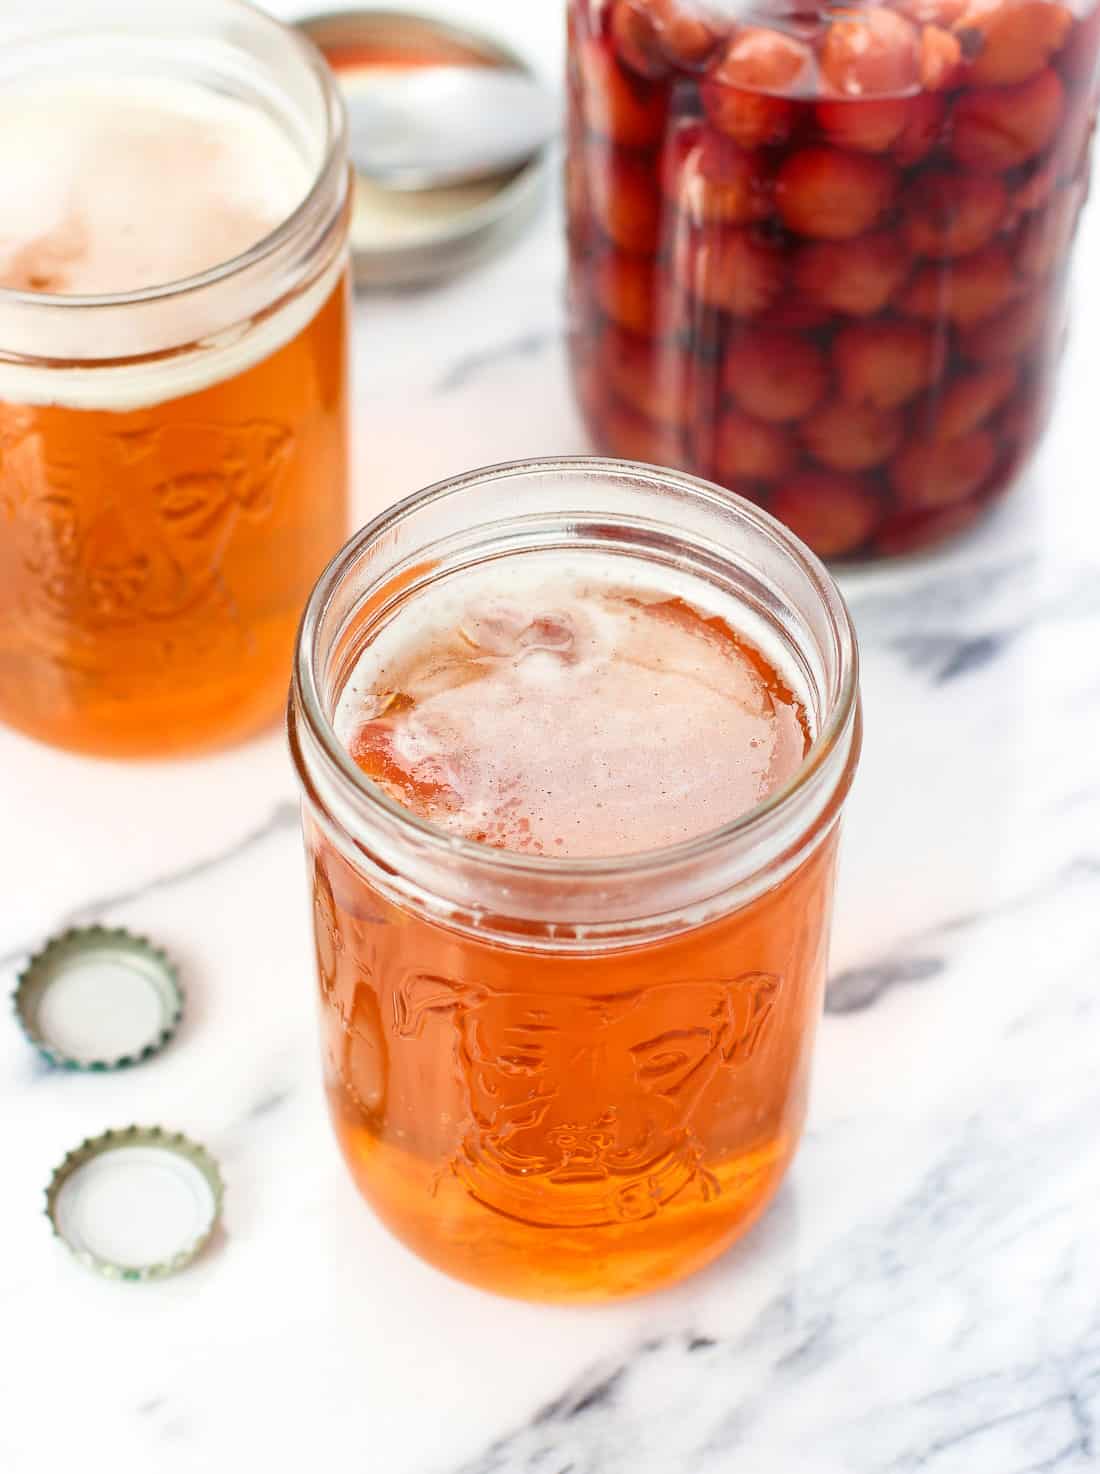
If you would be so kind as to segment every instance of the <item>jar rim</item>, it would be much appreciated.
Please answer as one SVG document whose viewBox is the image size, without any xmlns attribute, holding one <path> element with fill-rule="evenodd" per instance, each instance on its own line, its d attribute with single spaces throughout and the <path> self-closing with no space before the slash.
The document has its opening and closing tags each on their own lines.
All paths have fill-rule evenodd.
<svg viewBox="0 0 1100 1474">
<path fill-rule="evenodd" d="M 472 864 L 503 879 L 511 875 L 519 881 L 579 881 L 651 876 L 670 868 L 697 863 L 715 851 L 742 841 L 746 846 L 794 808 L 802 794 L 816 782 L 855 722 L 857 733 L 845 772 L 850 776 L 858 749 L 859 662 L 854 626 L 842 594 L 823 563 L 780 522 L 743 497 L 697 477 L 655 465 L 593 456 L 580 455 L 512 460 L 480 468 L 435 483 L 394 503 L 357 532 L 323 570 L 305 608 L 297 637 L 292 678 L 291 740 L 294 747 L 294 698 L 329 772 L 343 792 L 441 858 Z M 788 781 L 762 801 L 725 824 L 676 843 L 619 855 L 566 858 L 518 853 L 452 834 L 393 800 L 355 765 L 325 713 L 318 676 L 320 624 L 336 591 L 367 546 L 433 504 L 477 486 L 514 477 L 564 472 L 597 478 L 629 476 L 733 506 L 793 557 L 824 606 L 835 645 L 839 676 L 831 703 L 804 759 Z"/>
<path fill-rule="evenodd" d="M 275 17 L 249 0 L 219 0 L 227 9 L 245 13 L 272 34 L 279 34 L 304 63 L 319 86 L 325 117 L 324 152 L 309 189 L 292 212 L 249 248 L 199 273 L 133 290 L 90 294 L 68 294 L 31 291 L 0 286 L 0 303 L 27 309 L 87 311 L 97 309 L 114 309 L 168 300 L 206 289 L 260 264 L 290 242 L 309 221 L 329 187 L 334 169 L 342 168 L 347 131 L 346 108 L 334 78 L 317 46 L 301 31 Z M 94 37 L 98 28 L 93 24 L 87 27 L 87 34 Z"/>
</svg>

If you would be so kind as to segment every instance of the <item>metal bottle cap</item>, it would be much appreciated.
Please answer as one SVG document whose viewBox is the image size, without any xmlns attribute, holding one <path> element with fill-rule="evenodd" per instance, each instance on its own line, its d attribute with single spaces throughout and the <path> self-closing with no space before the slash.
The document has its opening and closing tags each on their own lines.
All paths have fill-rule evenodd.
<svg viewBox="0 0 1100 1474">
<path fill-rule="evenodd" d="M 125 930 L 95 926 L 68 931 L 55 938 L 31 958 L 19 976 L 13 1000 L 16 1014 L 27 1038 L 51 1063 L 70 1069 L 101 1071 L 133 1065 L 155 1054 L 173 1036 L 181 1018 L 183 1001 L 176 967 L 163 952 Z"/>
<path fill-rule="evenodd" d="M 548 172 L 548 149 L 543 149 L 514 171 L 493 181 L 408 193 L 389 190 L 356 174 L 350 244 L 356 284 L 381 288 L 425 285 L 466 270 L 496 252 L 531 218 L 543 196 Z M 357 92 L 370 85 L 371 69 L 475 64 L 517 69 L 529 77 L 532 73 L 526 62 L 506 45 L 482 33 L 413 12 L 363 9 L 331 12 L 301 19 L 297 24 L 328 60 L 354 122 Z"/>
<path fill-rule="evenodd" d="M 87 1140 L 69 1154 L 55 1171 L 46 1191 L 46 1211 L 56 1235 L 84 1266 L 108 1278 L 126 1281 L 144 1281 L 168 1276 L 188 1265 L 208 1242 L 220 1216 L 225 1187 L 216 1160 L 200 1145 L 163 1129 L 132 1126 Z"/>
</svg>

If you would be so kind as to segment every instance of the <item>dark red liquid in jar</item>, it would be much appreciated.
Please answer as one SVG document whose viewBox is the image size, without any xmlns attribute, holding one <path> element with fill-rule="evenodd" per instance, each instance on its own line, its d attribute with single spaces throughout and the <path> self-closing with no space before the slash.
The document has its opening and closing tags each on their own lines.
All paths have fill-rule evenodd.
<svg viewBox="0 0 1100 1474">
<path fill-rule="evenodd" d="M 735 7 L 726 0 L 573 0 L 570 11 L 568 197 L 573 361 L 578 394 L 595 442 L 607 454 L 681 467 L 723 483 L 764 505 L 826 558 L 890 556 L 933 544 L 968 527 L 1017 474 L 1045 426 L 1065 324 L 1065 287 L 1076 224 L 1087 193 L 1095 105 L 1100 9 L 1038 0 L 902 0 L 897 4 L 801 11 L 794 3 Z"/>
</svg>

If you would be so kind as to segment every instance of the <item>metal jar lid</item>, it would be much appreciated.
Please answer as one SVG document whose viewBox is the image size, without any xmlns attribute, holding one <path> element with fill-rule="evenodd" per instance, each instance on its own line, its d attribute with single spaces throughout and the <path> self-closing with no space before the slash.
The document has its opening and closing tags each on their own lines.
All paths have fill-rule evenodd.
<svg viewBox="0 0 1100 1474">
<path fill-rule="evenodd" d="M 165 1277 L 189 1265 L 209 1240 L 220 1217 L 225 1187 L 217 1163 L 205 1148 L 182 1135 L 155 1128 L 132 1126 L 90 1138 L 68 1154 L 54 1173 L 46 1190 L 46 1212 L 55 1234 L 83 1265 L 109 1279 L 140 1282 Z"/>
<path fill-rule="evenodd" d="M 351 251 L 356 285 L 377 288 L 425 285 L 465 271 L 497 252 L 531 219 L 543 197 L 548 171 L 548 151 L 544 149 L 519 169 L 494 181 L 405 194 L 387 190 L 356 174 L 351 231 Z M 350 10 L 305 17 L 296 23 L 328 60 L 350 111 L 355 105 L 355 92 L 371 67 L 424 64 L 486 64 L 532 72 L 521 56 L 506 45 L 482 33 L 419 13 L 384 10 Z"/>
<path fill-rule="evenodd" d="M 176 967 L 162 950 L 125 930 L 94 926 L 69 930 L 54 938 L 30 958 L 18 978 L 13 1000 L 16 1016 L 27 1038 L 50 1063 L 74 1070 L 101 1071 L 134 1065 L 158 1052 L 173 1037 L 182 1016 L 183 998 Z"/>
</svg>

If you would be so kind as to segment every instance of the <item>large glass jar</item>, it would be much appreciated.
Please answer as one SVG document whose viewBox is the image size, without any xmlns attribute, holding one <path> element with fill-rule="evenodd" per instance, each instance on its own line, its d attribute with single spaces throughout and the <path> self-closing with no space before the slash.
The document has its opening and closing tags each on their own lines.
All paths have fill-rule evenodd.
<svg viewBox="0 0 1100 1474">
<path fill-rule="evenodd" d="M 596 445 L 608 453 L 692 469 L 764 504 L 826 558 L 885 557 L 933 544 L 968 526 L 1009 486 L 1034 448 L 1048 414 L 1065 323 L 1065 288 L 1076 224 L 1088 187 L 1100 14 L 1094 2 L 1073 7 L 1050 0 L 912 0 L 815 9 L 784 0 L 576 0 L 570 0 L 568 200 L 574 373 L 580 400 Z"/>
<path fill-rule="evenodd" d="M 772 1198 L 797 1148 L 805 1116 L 812 1050 L 825 979 L 838 827 L 861 747 L 856 650 L 850 621 L 832 580 L 791 536 L 748 504 L 683 475 L 607 461 L 569 460 L 500 466 L 439 485 L 389 510 L 354 538 L 321 578 L 303 617 L 290 708 L 290 745 L 304 793 L 303 813 L 314 922 L 325 1082 L 336 1135 L 357 1185 L 384 1222 L 415 1252 L 452 1274 L 498 1292 L 539 1299 L 598 1300 L 659 1287 L 698 1269 L 741 1235 Z M 611 563 L 657 590 L 670 578 L 685 597 L 747 631 L 799 690 L 815 741 L 789 783 L 729 824 L 662 848 L 592 859 L 514 852 L 453 835 L 398 804 L 353 761 L 337 732 L 336 714 L 365 647 L 475 569 L 521 558 L 529 580 L 549 557 L 574 570 Z"/>
<path fill-rule="evenodd" d="M 296 624 L 312 582 L 345 535 L 347 510 L 348 176 L 343 108 L 321 56 L 296 33 L 239 0 L 42 0 L 0 23 L 0 104 L 4 109 L 3 156 L 22 169 L 18 120 L 32 119 L 62 163 L 4 181 L 0 252 L 5 264 L 0 294 L 0 720 L 51 744 L 114 756 L 190 751 L 241 737 L 276 716 L 284 700 Z M 241 246 L 235 223 L 189 216 L 186 193 L 169 178 L 141 198 L 119 161 L 163 134 L 162 98 L 183 117 L 218 118 L 218 134 L 178 148 L 177 171 L 225 168 L 222 140 L 264 139 L 239 179 L 242 214 L 262 180 L 295 181 L 283 213 L 252 246 Z M 4 251 L 15 214 L 88 177 L 113 182 L 117 222 L 96 237 L 75 205 L 20 255 Z M 89 239 L 104 239 L 121 262 L 120 289 L 81 291 L 72 264 Z M 213 240 L 211 264 L 148 280 L 145 248 L 185 260 L 199 238 Z M 96 120 L 126 102 L 103 148 L 85 113 L 94 104 Z"/>
</svg>

